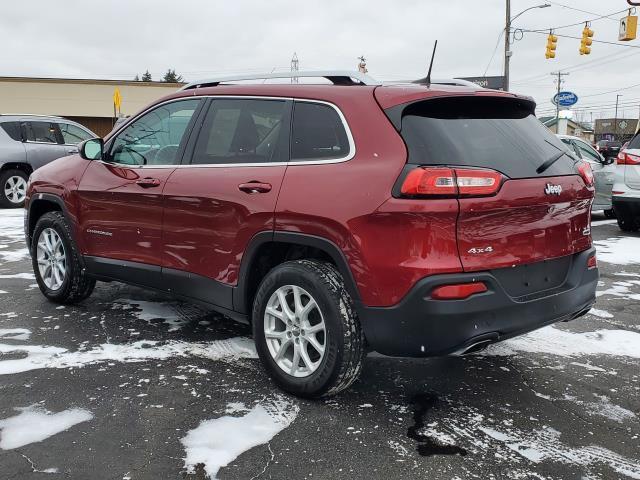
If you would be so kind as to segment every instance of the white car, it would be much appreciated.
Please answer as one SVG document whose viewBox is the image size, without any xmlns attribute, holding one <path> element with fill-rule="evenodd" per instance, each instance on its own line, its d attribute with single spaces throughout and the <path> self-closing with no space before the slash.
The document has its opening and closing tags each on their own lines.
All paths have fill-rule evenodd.
<svg viewBox="0 0 640 480">
<path fill-rule="evenodd" d="M 615 177 L 616 167 L 612 159 L 606 159 L 587 142 L 579 137 L 563 135 L 557 135 L 560 139 L 568 148 L 570 152 L 575 154 L 581 159 L 589 163 L 593 172 L 595 181 L 595 193 L 594 202 L 592 206 L 592 211 L 604 210 L 606 217 L 611 218 L 615 217 L 612 201 L 612 193 Z"/>
<path fill-rule="evenodd" d="M 633 232 L 640 230 L 640 133 L 637 133 L 634 138 L 630 141 L 626 148 L 619 153 L 616 162 L 617 163 L 613 191 L 613 204 L 618 220 L 618 224 L 622 231 Z"/>
</svg>

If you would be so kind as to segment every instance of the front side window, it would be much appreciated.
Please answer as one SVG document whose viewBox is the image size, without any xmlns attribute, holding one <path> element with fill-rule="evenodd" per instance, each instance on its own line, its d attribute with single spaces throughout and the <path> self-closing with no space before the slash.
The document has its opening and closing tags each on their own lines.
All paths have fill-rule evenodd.
<svg viewBox="0 0 640 480">
<path fill-rule="evenodd" d="M 39 121 L 27 122 L 26 124 L 27 140 L 32 142 L 47 143 L 51 143 L 58 144 L 58 127 L 56 123 Z"/>
<path fill-rule="evenodd" d="M 286 102 L 278 100 L 242 99 L 216 99 L 212 103 L 206 116 L 195 147 L 192 164 L 220 164 L 265 163 L 286 161 L 286 151 L 283 147 L 283 138 L 286 138 L 287 129 L 284 124 L 286 120 Z"/>
<path fill-rule="evenodd" d="M 80 143 L 93 137 L 93 135 L 78 127 L 74 125 L 65 123 L 58 123 L 63 138 L 64 144 L 71 145 L 76 145 Z"/>
<path fill-rule="evenodd" d="M 143 115 L 128 126 L 117 135 L 110 150 L 109 158 L 111 162 L 127 165 L 173 165 L 179 163 L 178 153 L 182 142 L 186 140 L 185 132 L 201 100 L 184 100 L 164 104 Z"/>
<path fill-rule="evenodd" d="M 291 161 L 300 160 L 329 159 L 346 158 L 350 152 L 350 147 L 346 131 L 340 117 L 335 109 L 328 105 L 308 102 L 296 102 L 294 108 L 291 144 Z"/>
</svg>

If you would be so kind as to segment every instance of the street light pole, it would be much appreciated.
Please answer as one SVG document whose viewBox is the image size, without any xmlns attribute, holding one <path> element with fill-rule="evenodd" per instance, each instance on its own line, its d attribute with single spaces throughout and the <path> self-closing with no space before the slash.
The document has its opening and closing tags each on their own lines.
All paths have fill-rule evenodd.
<svg viewBox="0 0 640 480">
<path fill-rule="evenodd" d="M 510 75 L 510 57 L 512 56 L 510 37 L 511 26 L 512 22 L 527 11 L 538 8 L 546 8 L 552 6 L 549 4 L 543 4 L 527 8 L 513 17 L 511 17 L 511 0 L 506 0 L 506 5 L 505 28 L 504 33 L 505 37 L 504 46 L 504 87 L 505 91 L 509 91 Z"/>
</svg>

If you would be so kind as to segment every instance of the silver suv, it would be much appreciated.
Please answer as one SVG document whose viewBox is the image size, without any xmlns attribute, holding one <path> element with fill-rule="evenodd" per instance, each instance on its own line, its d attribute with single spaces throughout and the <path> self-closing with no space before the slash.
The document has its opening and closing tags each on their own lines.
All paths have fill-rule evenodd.
<svg viewBox="0 0 640 480">
<path fill-rule="evenodd" d="M 30 174 L 38 168 L 54 160 L 77 152 L 77 144 L 88 139 L 98 136 L 82 125 L 60 117 L 31 115 L 9 114 L 2 114 L 0 118 L 0 207 L 10 208 L 22 207 L 24 203 L 27 183 Z"/>
</svg>

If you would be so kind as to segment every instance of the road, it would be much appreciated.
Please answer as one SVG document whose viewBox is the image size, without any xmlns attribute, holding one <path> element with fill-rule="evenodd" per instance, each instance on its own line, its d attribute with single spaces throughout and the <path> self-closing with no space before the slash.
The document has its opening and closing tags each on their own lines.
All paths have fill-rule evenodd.
<svg viewBox="0 0 640 480">
<path fill-rule="evenodd" d="M 640 235 L 622 235 L 614 223 L 594 214 L 593 235 L 598 245 L 601 279 L 596 310 L 581 319 L 551 327 L 499 344 L 473 356 L 432 359 L 399 359 L 368 355 L 360 381 L 348 392 L 326 401 L 304 401 L 280 393 L 265 375 L 255 357 L 248 327 L 201 309 L 155 293 L 115 283 L 99 283 L 91 299 L 72 307 L 60 307 L 46 301 L 37 288 L 22 239 L 20 211 L 1 211 L 0 224 L 0 479 L 60 478 L 81 479 L 199 479 L 208 476 L 224 479 L 415 479 L 599 479 L 640 478 Z"/>
</svg>

